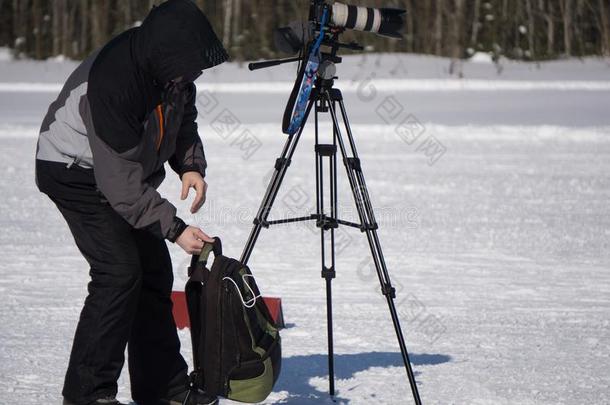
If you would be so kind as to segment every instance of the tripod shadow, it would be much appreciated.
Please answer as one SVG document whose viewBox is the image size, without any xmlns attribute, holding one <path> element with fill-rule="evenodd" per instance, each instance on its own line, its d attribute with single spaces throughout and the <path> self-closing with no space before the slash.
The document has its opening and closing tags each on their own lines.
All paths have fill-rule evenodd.
<svg viewBox="0 0 610 405">
<path fill-rule="evenodd" d="M 288 404 L 310 405 L 324 403 L 331 403 L 327 391 L 319 391 L 309 384 L 309 380 L 314 377 L 327 378 L 328 373 L 327 354 L 315 354 L 309 355 L 289 357 L 282 360 L 282 369 L 280 377 L 274 388 L 274 392 L 287 391 L 290 396 L 277 403 Z M 400 353 L 386 352 L 370 352 L 366 353 L 335 355 L 335 375 L 337 380 L 353 378 L 357 372 L 364 371 L 372 367 L 404 367 Z M 440 354 L 411 354 L 410 359 L 413 366 L 422 365 L 435 365 L 451 361 L 451 356 Z M 349 403 L 347 399 L 336 396 L 334 400 L 338 403 Z M 420 373 L 413 371 L 416 377 Z"/>
</svg>

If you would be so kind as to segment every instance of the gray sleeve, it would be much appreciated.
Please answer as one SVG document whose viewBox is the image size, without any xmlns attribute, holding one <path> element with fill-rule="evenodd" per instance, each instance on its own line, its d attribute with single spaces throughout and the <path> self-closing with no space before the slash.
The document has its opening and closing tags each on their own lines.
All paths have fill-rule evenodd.
<svg viewBox="0 0 610 405">
<path fill-rule="evenodd" d="M 160 196 L 156 189 L 143 180 L 143 169 L 141 164 L 142 144 L 138 142 L 135 146 L 120 152 L 107 144 L 97 132 L 86 97 L 85 98 L 81 110 L 87 129 L 90 146 L 92 151 L 95 177 L 99 189 L 116 212 L 135 228 L 147 230 L 160 238 L 167 238 L 173 241 L 179 235 L 172 235 L 177 228 L 182 228 L 180 219 L 176 217 L 176 208 L 168 201 Z M 118 111 L 114 111 L 110 106 L 97 113 L 105 113 L 104 117 L 115 123 L 114 127 L 116 132 L 112 136 L 116 137 L 122 135 L 126 137 L 133 137 L 134 133 L 120 133 L 128 131 L 136 131 L 130 117 L 124 116 Z M 139 137 L 142 134 L 134 134 Z"/>
<path fill-rule="evenodd" d="M 198 127 L 196 121 L 198 113 L 195 103 L 196 93 L 195 84 L 189 85 L 189 93 L 184 108 L 184 114 L 181 127 L 179 131 L 176 143 L 176 152 L 169 161 L 170 165 L 175 172 L 182 176 L 185 172 L 192 171 L 199 172 L 204 178 L 207 165 L 202 142 L 198 133 Z"/>
</svg>

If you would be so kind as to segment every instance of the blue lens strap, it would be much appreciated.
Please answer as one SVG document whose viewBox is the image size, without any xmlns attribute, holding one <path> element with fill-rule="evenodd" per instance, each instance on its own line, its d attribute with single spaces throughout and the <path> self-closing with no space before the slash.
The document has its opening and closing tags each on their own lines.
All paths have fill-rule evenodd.
<svg viewBox="0 0 610 405">
<path fill-rule="evenodd" d="M 312 46 L 302 80 L 300 90 L 295 105 L 289 127 L 285 132 L 290 135 L 294 135 L 302 126 L 305 115 L 320 63 L 320 50 L 325 34 L 325 30 L 328 20 L 328 8 L 325 8 L 320 25 L 320 32 L 316 40 Z"/>
</svg>

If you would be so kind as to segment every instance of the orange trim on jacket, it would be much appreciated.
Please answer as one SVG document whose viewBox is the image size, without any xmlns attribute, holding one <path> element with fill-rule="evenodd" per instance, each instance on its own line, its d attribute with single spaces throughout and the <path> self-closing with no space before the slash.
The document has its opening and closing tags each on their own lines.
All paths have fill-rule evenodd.
<svg viewBox="0 0 610 405">
<path fill-rule="evenodd" d="M 164 118 L 163 113 L 162 106 L 160 103 L 156 108 L 157 116 L 158 114 L 159 124 L 159 136 L 157 140 L 156 146 L 156 150 L 159 151 L 164 137 Z"/>
</svg>

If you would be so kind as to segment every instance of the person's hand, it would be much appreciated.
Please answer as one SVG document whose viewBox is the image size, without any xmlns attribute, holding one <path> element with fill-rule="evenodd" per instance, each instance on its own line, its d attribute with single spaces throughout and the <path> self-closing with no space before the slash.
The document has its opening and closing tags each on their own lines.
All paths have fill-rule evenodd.
<svg viewBox="0 0 610 405">
<path fill-rule="evenodd" d="M 190 189 L 191 188 L 195 189 L 196 195 L 189 212 L 193 213 L 191 214 L 197 213 L 202 206 L 205 202 L 207 189 L 208 186 L 204 179 L 199 172 L 192 171 L 182 174 L 182 185 L 181 200 L 184 200 L 188 197 Z"/>
<path fill-rule="evenodd" d="M 204 245 L 204 242 L 214 243 L 214 239 L 209 236 L 200 229 L 192 226 L 188 226 L 176 240 L 176 242 L 187 254 L 196 255 L 201 254 L 202 249 Z"/>
</svg>

